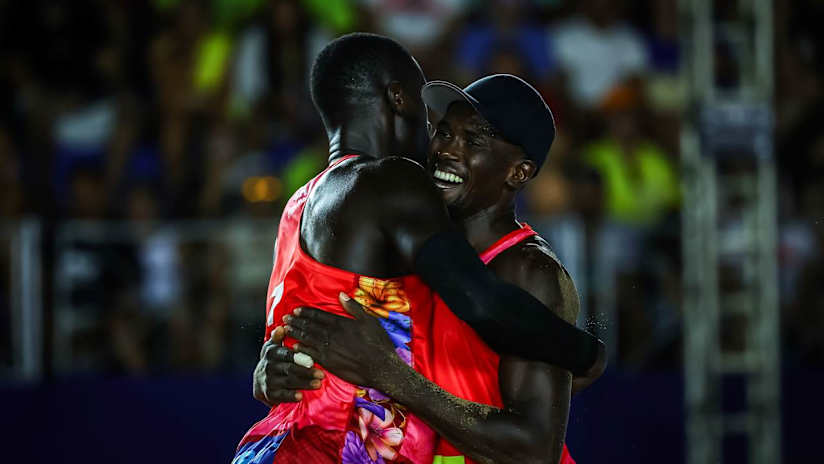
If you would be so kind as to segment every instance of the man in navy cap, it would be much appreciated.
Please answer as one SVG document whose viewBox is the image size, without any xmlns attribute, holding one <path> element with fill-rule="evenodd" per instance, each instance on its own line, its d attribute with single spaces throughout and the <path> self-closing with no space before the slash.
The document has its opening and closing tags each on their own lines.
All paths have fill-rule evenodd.
<svg viewBox="0 0 824 464">
<path fill-rule="evenodd" d="M 403 363 L 387 361 L 395 355 L 393 344 L 373 317 L 368 317 L 357 301 L 343 298 L 341 302 L 354 320 L 307 308 L 285 318 L 287 333 L 299 340 L 299 350 L 308 354 L 333 374 L 342 376 L 373 371 L 368 366 L 385 366 L 377 376 L 365 378 L 365 385 L 384 393 L 430 424 L 442 436 L 436 451 L 436 463 L 469 462 L 573 462 L 563 444 L 571 390 L 579 390 L 594 381 L 604 368 L 593 370 L 589 376 L 574 379 L 568 370 L 510 355 L 497 355 L 465 324 L 457 321 L 445 305 L 433 312 L 433 340 L 427 340 L 427 348 L 438 353 L 430 380 Z M 527 291 L 568 322 L 575 323 L 579 304 L 575 285 L 546 242 L 527 225 L 517 221 L 514 207 L 516 194 L 534 177 L 545 161 L 556 132 L 552 114 L 538 92 L 522 79 L 511 75 L 491 75 L 463 89 L 443 81 L 429 82 L 421 92 L 425 103 L 438 116 L 430 146 L 430 172 L 454 219 L 487 266 L 499 277 Z M 273 375 L 256 377 L 257 385 L 273 384 Z"/>
</svg>

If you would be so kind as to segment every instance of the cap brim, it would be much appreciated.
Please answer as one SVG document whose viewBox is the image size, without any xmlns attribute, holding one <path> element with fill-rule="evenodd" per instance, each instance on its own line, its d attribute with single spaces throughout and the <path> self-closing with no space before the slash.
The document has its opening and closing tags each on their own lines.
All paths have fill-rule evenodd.
<svg viewBox="0 0 824 464">
<path fill-rule="evenodd" d="M 441 116 L 445 115 L 449 105 L 455 102 L 466 102 L 472 105 L 478 112 L 478 101 L 474 98 L 465 92 L 459 87 L 447 81 L 430 81 L 423 86 L 421 93 L 422 98 L 425 104 Z"/>
</svg>

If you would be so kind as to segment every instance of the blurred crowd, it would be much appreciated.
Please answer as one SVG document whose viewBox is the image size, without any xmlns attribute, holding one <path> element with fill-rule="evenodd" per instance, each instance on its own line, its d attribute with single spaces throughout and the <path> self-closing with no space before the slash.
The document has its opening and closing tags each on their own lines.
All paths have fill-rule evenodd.
<svg viewBox="0 0 824 464">
<path fill-rule="evenodd" d="M 606 0 L 297 0 L 3 1 L 0 7 L 0 220 L 40 217 L 44 225 L 47 364 L 61 370 L 90 370 L 131 373 L 247 368 L 255 362 L 262 335 L 265 294 L 277 218 L 288 196 L 325 165 L 327 141 L 308 94 L 308 72 L 315 54 L 331 39 L 349 31 L 372 31 L 391 36 L 407 46 L 419 60 L 428 78 L 450 80 L 462 86 L 489 73 L 513 73 L 538 87 L 554 112 L 559 132 L 547 165 L 519 201 L 520 215 L 549 239 L 577 283 L 584 304 L 580 322 L 607 339 L 614 364 L 639 370 L 680 366 L 681 257 L 679 132 L 687 93 L 679 72 L 682 59 L 677 0 L 614 1 Z M 780 278 L 786 356 L 793 362 L 821 364 L 824 348 L 822 340 L 824 290 L 816 281 L 824 265 L 824 135 L 816 126 L 822 94 L 820 34 L 821 3 L 809 0 L 776 5 L 776 145 L 780 168 Z M 8 305 L 8 266 L 2 265 L 0 305 Z"/>
</svg>

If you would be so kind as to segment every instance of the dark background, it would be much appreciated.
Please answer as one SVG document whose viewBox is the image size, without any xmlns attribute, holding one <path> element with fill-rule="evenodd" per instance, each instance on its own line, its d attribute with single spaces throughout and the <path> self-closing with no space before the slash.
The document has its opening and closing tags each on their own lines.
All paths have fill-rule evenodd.
<svg viewBox="0 0 824 464">
<path fill-rule="evenodd" d="M 573 276 L 583 299 L 580 323 L 607 340 L 611 361 L 606 377 L 574 400 L 567 441 L 578 462 L 682 462 L 685 448 L 681 338 L 682 280 L 679 137 L 687 99 L 677 0 L 616 1 L 510 0 L 292 0 L 0 1 L 0 225 L 10 230 L 25 222 L 37 224 L 42 279 L 36 291 L 42 300 L 41 370 L 34 378 L 21 379 L 14 371 L 15 239 L 0 233 L 0 427 L 6 462 L 227 462 L 244 431 L 266 411 L 251 398 L 251 374 L 262 339 L 265 292 L 279 211 L 291 193 L 325 165 L 326 138 L 308 95 L 307 74 L 315 54 L 331 39 L 349 31 L 374 31 L 399 39 L 418 58 L 427 76 L 463 84 L 497 71 L 521 75 L 540 90 L 555 114 L 558 132 L 548 163 L 519 200 L 519 214 L 548 239 Z M 782 367 L 783 453 L 787 462 L 818 456 L 814 432 L 821 409 L 824 308 L 824 211 L 821 42 L 824 3 L 818 0 L 775 2 L 775 152 L 779 168 L 778 205 Z M 726 47 L 715 47 L 722 87 L 738 80 Z"/>
</svg>

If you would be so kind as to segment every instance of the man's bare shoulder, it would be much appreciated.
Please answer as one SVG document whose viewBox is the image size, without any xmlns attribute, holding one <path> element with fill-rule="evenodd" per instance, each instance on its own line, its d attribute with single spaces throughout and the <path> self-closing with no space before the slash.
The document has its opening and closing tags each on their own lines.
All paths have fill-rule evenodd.
<svg viewBox="0 0 824 464">
<path fill-rule="evenodd" d="M 547 242 L 539 236 L 534 236 L 501 254 L 494 262 L 496 268 L 503 278 L 529 292 L 568 322 L 575 323 L 579 309 L 579 300 L 576 287 L 570 276 Z"/>
<path fill-rule="evenodd" d="M 371 181 L 379 181 L 378 185 L 398 186 L 420 184 L 424 183 L 428 185 L 432 183 L 428 177 L 423 166 L 413 160 L 403 157 L 393 156 L 373 160 L 364 165 L 361 170 L 361 175 L 365 176 Z"/>
<path fill-rule="evenodd" d="M 425 196 L 428 189 L 432 189 L 432 182 L 428 178 L 423 167 L 414 161 L 407 158 L 396 157 L 377 158 L 362 156 L 355 159 L 346 161 L 333 169 L 319 181 L 316 187 L 316 191 L 323 192 L 319 195 L 325 197 L 330 195 L 345 203 L 367 199 L 371 202 L 404 194 L 414 196 Z"/>
<path fill-rule="evenodd" d="M 442 204 L 442 200 L 425 168 L 411 159 L 393 156 L 372 160 L 353 166 L 356 179 L 354 185 L 354 192 L 360 198 L 368 197 L 370 203 L 384 204 L 404 211 L 406 206 L 415 210 L 437 207 Z"/>
</svg>

